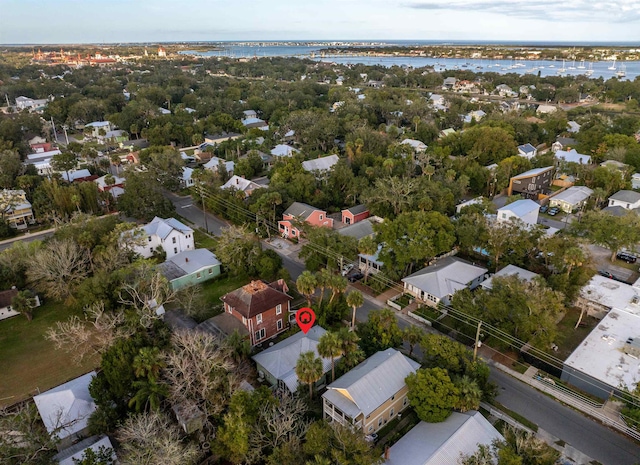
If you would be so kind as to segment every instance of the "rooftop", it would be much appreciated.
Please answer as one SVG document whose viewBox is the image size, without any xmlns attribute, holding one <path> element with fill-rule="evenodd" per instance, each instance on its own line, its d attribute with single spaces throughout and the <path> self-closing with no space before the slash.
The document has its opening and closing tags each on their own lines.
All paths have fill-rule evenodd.
<svg viewBox="0 0 640 465">
<path fill-rule="evenodd" d="M 458 463 L 461 455 L 469 455 L 476 452 L 479 444 L 489 445 L 496 439 L 502 440 L 503 438 L 497 430 L 477 411 L 471 411 L 464 413 L 453 412 L 443 423 L 428 423 L 421 421 L 390 448 L 389 458 L 384 465 L 453 465 Z"/>
<path fill-rule="evenodd" d="M 640 380 L 640 364 L 637 356 L 626 354 L 623 349 L 629 339 L 640 337 L 640 315 L 616 309 L 610 311 L 565 361 L 565 365 L 580 371 L 613 387 L 622 387 L 632 390 Z"/>
<path fill-rule="evenodd" d="M 636 296 L 640 295 L 640 288 L 599 275 L 595 275 L 580 291 L 580 297 L 584 299 L 601 305 L 608 308 L 612 308 L 623 309 L 628 312 L 640 315 L 640 305 L 634 302 Z"/>
<path fill-rule="evenodd" d="M 352 418 L 356 418 L 359 414 L 368 415 L 389 399 L 404 387 L 406 377 L 420 368 L 420 364 L 407 357 L 395 349 L 388 349 L 376 353 L 329 385 L 323 397 L 329 401 Z"/>
<path fill-rule="evenodd" d="M 481 286 L 486 289 L 492 289 L 492 282 L 495 277 L 503 277 L 515 275 L 521 280 L 526 281 L 530 281 L 541 275 L 538 274 L 511 264 L 510 264 L 500 270 L 493 275 L 482 283 Z"/>
<path fill-rule="evenodd" d="M 454 257 L 446 257 L 438 261 L 434 264 L 420 270 L 407 277 L 402 279 L 402 282 L 409 284 L 420 289 L 429 294 L 438 298 L 443 298 L 449 295 L 453 295 L 457 291 L 466 288 L 468 284 L 489 271 L 486 269 L 472 264 Z"/>
<path fill-rule="evenodd" d="M 175 229 L 183 233 L 193 233 L 192 229 L 174 218 L 163 219 L 156 216 L 151 222 L 143 226 L 142 228 L 148 236 L 156 235 L 164 239 Z"/>
<path fill-rule="evenodd" d="M 615 200 L 620 202 L 635 203 L 640 201 L 640 193 L 630 190 L 620 190 L 608 198 L 611 200 Z"/>
<path fill-rule="evenodd" d="M 527 177 L 536 176 L 548 171 L 553 170 L 553 166 L 548 166 L 550 167 L 545 167 L 532 169 L 518 175 L 512 177 L 517 179 L 519 178 L 523 178 Z"/>
<path fill-rule="evenodd" d="M 337 232 L 342 235 L 345 236 L 353 237 L 359 240 L 365 237 L 370 236 L 374 234 L 373 225 L 371 221 L 367 217 L 367 219 L 361 221 L 345 227 L 338 229 Z"/>
<path fill-rule="evenodd" d="M 570 151 L 558 150 L 555 155 L 557 159 L 558 158 L 563 160 L 567 162 L 571 162 L 581 164 L 589 164 L 591 160 L 590 156 L 578 153 L 575 149 L 571 149 Z"/>
<path fill-rule="evenodd" d="M 338 155 L 333 154 L 329 156 L 315 159 L 309 160 L 302 162 L 302 167 L 307 171 L 329 171 L 334 165 L 338 163 L 339 159 Z"/>
<path fill-rule="evenodd" d="M 498 209 L 498 212 L 505 211 L 509 211 L 518 217 L 522 217 L 534 211 L 539 211 L 540 205 L 532 200 L 528 199 L 521 199 L 506 205 Z"/>
<path fill-rule="evenodd" d="M 254 281 L 221 297 L 221 300 L 247 318 L 250 318 L 274 307 L 278 304 L 284 304 L 293 299 L 286 293 L 288 289 L 285 284 L 278 281 L 268 284 L 265 281 L 255 280 Z"/>
<path fill-rule="evenodd" d="M 162 264 L 160 266 L 164 275 L 170 280 L 173 280 L 198 271 L 204 268 L 221 265 L 221 263 L 214 254 L 207 249 L 197 249 L 193 250 L 186 250 L 175 255 Z"/>
<path fill-rule="evenodd" d="M 585 186 L 573 186 L 556 195 L 550 198 L 551 200 L 562 201 L 567 203 L 571 205 L 575 205 L 587 199 L 593 194 L 593 190 Z"/>
<path fill-rule="evenodd" d="M 289 215 L 295 217 L 299 217 L 305 219 L 311 215 L 315 211 L 319 209 L 304 203 L 298 202 L 294 202 L 284 213 L 284 215 Z"/>
</svg>

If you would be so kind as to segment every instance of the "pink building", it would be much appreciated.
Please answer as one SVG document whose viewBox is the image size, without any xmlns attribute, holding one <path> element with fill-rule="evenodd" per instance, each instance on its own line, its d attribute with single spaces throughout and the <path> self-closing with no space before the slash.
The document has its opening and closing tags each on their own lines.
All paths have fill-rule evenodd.
<svg viewBox="0 0 640 465">
<path fill-rule="evenodd" d="M 300 237 L 300 231 L 295 224 L 305 222 L 315 226 L 333 228 L 333 219 L 327 217 L 326 212 L 306 204 L 298 202 L 294 202 L 283 214 L 283 220 L 278 222 L 280 234 L 284 237 L 289 238 L 296 238 Z"/>
</svg>

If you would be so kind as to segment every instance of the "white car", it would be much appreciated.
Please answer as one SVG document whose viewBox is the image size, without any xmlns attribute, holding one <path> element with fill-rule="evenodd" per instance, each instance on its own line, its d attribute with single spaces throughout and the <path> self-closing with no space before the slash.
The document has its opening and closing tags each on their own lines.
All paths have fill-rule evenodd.
<svg viewBox="0 0 640 465">
<path fill-rule="evenodd" d="M 348 264 L 344 266 L 343 266 L 341 274 L 343 277 L 348 275 L 350 271 L 354 268 L 354 264 Z"/>
</svg>

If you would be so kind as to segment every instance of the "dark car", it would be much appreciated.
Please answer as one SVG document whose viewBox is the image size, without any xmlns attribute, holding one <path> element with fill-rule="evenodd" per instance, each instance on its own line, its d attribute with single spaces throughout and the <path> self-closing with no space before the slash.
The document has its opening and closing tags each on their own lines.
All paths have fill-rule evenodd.
<svg viewBox="0 0 640 465">
<path fill-rule="evenodd" d="M 635 263 L 637 259 L 638 258 L 634 255 L 627 252 L 618 252 L 616 256 L 619 260 L 625 261 L 627 263 Z"/>
<path fill-rule="evenodd" d="M 348 277 L 349 282 L 353 282 L 351 283 L 358 281 L 364 277 L 364 274 L 360 272 L 357 272 L 350 274 Z"/>
<path fill-rule="evenodd" d="M 541 207 L 539 211 L 541 212 L 539 213 L 546 213 L 548 211 L 549 207 L 546 205 L 545 205 Z"/>
<path fill-rule="evenodd" d="M 602 276 L 612 279 L 614 279 L 614 276 L 608 271 L 603 270 L 599 270 L 598 273 Z"/>
<path fill-rule="evenodd" d="M 547 213 L 551 216 L 554 216 L 559 213 L 560 209 L 556 207 L 553 207 L 549 209 Z"/>
</svg>

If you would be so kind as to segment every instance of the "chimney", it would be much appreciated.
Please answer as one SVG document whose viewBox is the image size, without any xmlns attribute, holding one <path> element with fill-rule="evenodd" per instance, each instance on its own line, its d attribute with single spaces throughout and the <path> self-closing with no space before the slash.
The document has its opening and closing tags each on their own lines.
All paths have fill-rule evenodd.
<svg viewBox="0 0 640 465">
<path fill-rule="evenodd" d="M 236 179 L 236 185 L 240 184 L 239 183 L 239 179 L 237 177 Z"/>
<path fill-rule="evenodd" d="M 185 257 L 185 261 L 188 262 L 189 262 L 189 261 L 188 257 Z"/>
</svg>

